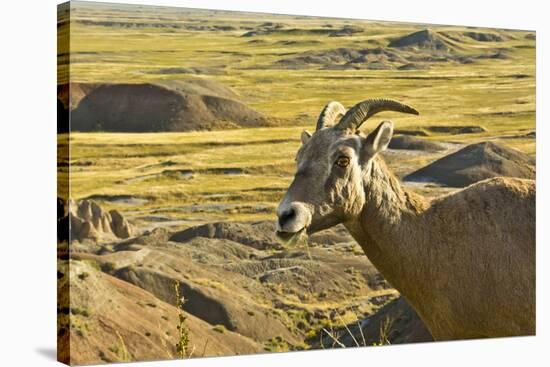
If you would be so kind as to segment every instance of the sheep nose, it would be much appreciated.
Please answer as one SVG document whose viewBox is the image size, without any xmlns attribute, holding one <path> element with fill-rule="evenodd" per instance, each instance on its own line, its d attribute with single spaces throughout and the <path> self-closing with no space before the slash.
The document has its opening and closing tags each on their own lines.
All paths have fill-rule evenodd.
<svg viewBox="0 0 550 367">
<path fill-rule="evenodd" d="M 280 214 L 278 219 L 279 225 L 280 228 L 284 228 L 285 224 L 294 219 L 296 214 L 294 208 L 290 208 Z"/>
</svg>

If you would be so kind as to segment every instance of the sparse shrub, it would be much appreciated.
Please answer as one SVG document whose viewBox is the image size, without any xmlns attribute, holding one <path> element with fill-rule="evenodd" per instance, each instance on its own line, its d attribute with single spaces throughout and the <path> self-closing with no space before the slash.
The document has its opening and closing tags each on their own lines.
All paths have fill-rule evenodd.
<svg viewBox="0 0 550 367">
<path fill-rule="evenodd" d="M 107 357 L 103 351 L 99 351 L 98 354 L 99 358 L 103 361 L 108 363 L 112 361 L 111 360 L 107 358 Z M 110 347 L 109 350 L 111 349 Z"/>
<path fill-rule="evenodd" d="M 215 331 L 223 334 L 224 333 L 227 331 L 226 327 L 224 325 L 218 324 L 214 326 L 213 329 Z"/>
<path fill-rule="evenodd" d="M 78 307 L 74 307 L 70 309 L 70 313 L 73 315 L 80 315 L 84 317 L 89 317 L 90 315 L 89 311 L 87 309 L 83 309 Z"/>
<path fill-rule="evenodd" d="M 347 325 L 343 324 L 346 332 L 350 335 L 356 347 L 373 345 L 372 346 L 390 345 L 391 343 L 389 338 L 392 331 L 393 324 L 395 320 L 387 316 L 380 322 L 379 338 L 378 342 L 369 343 L 366 339 L 358 319 L 357 320 L 357 330 L 359 331 L 361 339 L 358 340 Z M 330 326 L 330 328 L 322 327 L 321 329 L 332 341 L 332 348 L 338 346 L 342 348 L 347 348 L 340 340 L 341 334 Z M 323 336 L 321 333 L 320 338 L 322 348 L 326 348 L 323 342 Z M 340 314 L 336 311 L 339 317 L 341 318 Z"/>
<path fill-rule="evenodd" d="M 101 269 L 104 272 L 109 273 L 113 272 L 116 268 L 116 265 L 113 263 L 111 262 L 107 262 L 102 264 Z"/>
<path fill-rule="evenodd" d="M 99 265 L 97 261 L 93 260 L 84 260 L 84 263 L 88 264 L 93 268 L 96 270 L 101 271 L 101 267 Z"/>
<path fill-rule="evenodd" d="M 265 344 L 264 349 L 268 351 L 275 352 L 282 352 L 289 351 L 290 348 L 288 343 L 280 336 L 276 336 L 268 340 Z"/>
<path fill-rule="evenodd" d="M 77 318 L 71 317 L 70 316 L 69 325 L 71 332 L 80 337 L 84 337 L 83 324 Z"/>
<path fill-rule="evenodd" d="M 115 354 L 118 354 L 119 353 L 119 349 L 118 346 L 114 345 L 116 346 L 112 346 L 108 348 L 109 350 L 110 351 Z"/>
<path fill-rule="evenodd" d="M 131 360 L 131 356 L 126 347 L 123 339 L 121 335 L 118 331 L 115 331 L 119 339 L 120 345 L 116 346 L 117 350 L 117 353 L 115 353 L 119 359 L 120 362 L 130 362 Z"/>
<path fill-rule="evenodd" d="M 78 278 L 83 281 L 87 278 L 89 277 L 89 273 L 85 272 L 78 274 Z"/>
<path fill-rule="evenodd" d="M 301 330 L 304 330 L 307 326 L 307 324 L 302 320 L 301 320 L 296 323 L 296 327 Z"/>
<path fill-rule="evenodd" d="M 151 335 L 152 334 L 148 331 L 147 330 L 144 334 L 146 335 L 144 336 L 150 337 Z"/>
<path fill-rule="evenodd" d="M 189 330 L 186 325 L 186 321 L 187 317 L 183 312 L 182 308 L 185 302 L 184 296 L 180 296 L 179 289 L 180 285 L 179 281 L 175 281 L 174 288 L 176 296 L 176 303 L 178 310 L 178 323 L 177 327 L 178 333 L 178 341 L 176 344 L 176 349 L 178 356 L 182 359 L 186 358 L 190 356 L 188 349 L 190 340 L 189 339 Z"/>
<path fill-rule="evenodd" d="M 317 335 L 317 331 L 313 329 L 309 330 L 305 335 L 305 338 L 308 339 L 312 339 L 316 337 Z"/>
<path fill-rule="evenodd" d="M 348 274 L 354 275 L 358 273 L 358 270 L 356 269 L 352 266 L 347 268 L 343 271 Z"/>
<path fill-rule="evenodd" d="M 381 320 L 379 333 L 380 337 L 379 342 L 375 343 L 372 344 L 374 345 L 390 345 L 391 343 L 389 339 L 393 327 L 394 319 L 389 317 L 390 316 L 386 316 L 382 322 Z"/>
</svg>

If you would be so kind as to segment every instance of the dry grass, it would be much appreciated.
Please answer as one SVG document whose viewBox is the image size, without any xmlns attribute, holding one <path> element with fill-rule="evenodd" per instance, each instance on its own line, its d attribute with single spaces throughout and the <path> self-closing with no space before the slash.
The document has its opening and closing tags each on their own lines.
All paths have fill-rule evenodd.
<svg viewBox="0 0 550 367">
<path fill-rule="evenodd" d="M 194 349 L 189 350 L 189 345 L 190 341 L 189 336 L 189 330 L 186 324 L 187 317 L 183 312 L 182 308 L 185 302 L 184 297 L 180 295 L 180 284 L 177 280 L 174 285 L 174 289 L 176 297 L 176 305 L 178 309 L 178 322 L 177 326 L 178 334 L 178 341 L 176 344 L 176 351 L 180 359 L 188 358 L 192 356 Z"/>
<path fill-rule="evenodd" d="M 348 24 L 348 20 L 232 13 L 186 10 L 182 12 L 159 8 L 144 12 L 97 4 L 75 3 L 79 10 L 73 16 L 71 27 L 71 81 L 76 82 L 128 82 L 135 83 L 194 78 L 213 79 L 231 87 L 245 103 L 265 114 L 283 119 L 291 125 L 282 127 L 182 133 L 130 134 L 76 133 L 71 135 L 71 195 L 77 199 L 95 195 L 128 195 L 148 199 L 145 203 L 130 206 L 112 202 L 103 203 L 108 209 L 116 207 L 139 223 L 142 217 L 159 215 L 174 220 L 182 220 L 182 225 L 221 220 L 255 220 L 272 218 L 276 205 L 290 181 L 294 170 L 293 159 L 299 144 L 301 129 L 313 127 L 317 114 L 328 100 L 339 100 L 347 106 L 367 97 L 388 97 L 406 102 L 421 111 L 420 117 L 387 113 L 379 118 L 393 118 L 398 129 L 421 129 L 431 126 L 481 125 L 487 129 L 485 133 L 460 135 L 432 134 L 426 139 L 470 143 L 492 139 L 531 154 L 535 154 L 535 139 L 520 137 L 535 127 L 535 41 L 523 38 L 528 32 L 501 31 L 510 38 L 501 42 L 477 42 L 466 37 L 460 42 L 460 52 L 465 55 L 475 55 L 503 48 L 509 57 L 505 59 L 482 59 L 470 64 L 451 62 L 432 63 L 429 70 L 323 70 L 318 67 L 295 70 L 265 68 L 290 54 L 325 51 L 341 47 L 356 49 L 384 46 L 392 39 L 427 27 L 423 25 L 361 21 L 352 21 L 365 31 L 346 37 L 328 37 L 308 32 L 330 24 L 335 29 Z M 245 31 L 241 26 L 255 27 L 268 21 L 285 23 L 287 27 L 301 30 L 291 34 L 275 33 L 252 37 L 240 37 Z M 405 157 L 391 168 L 408 173 L 436 157 Z M 227 31 L 191 31 L 182 26 L 200 19 L 215 19 L 201 24 L 235 27 Z M 207 73 L 200 75 L 161 73 L 162 68 L 200 67 L 215 70 L 215 75 Z M 82 23 L 83 20 L 114 20 L 150 24 L 138 27 L 106 26 Z M 463 27 L 433 26 L 434 31 L 458 33 L 472 30 Z M 242 174 L 222 174 L 208 169 L 235 168 L 244 170 Z M 199 170 L 190 179 L 181 170 Z M 157 23 L 174 24 L 175 28 L 156 27 Z M 68 190 L 61 181 L 61 191 Z M 62 171 L 60 179 L 68 174 Z"/>
</svg>

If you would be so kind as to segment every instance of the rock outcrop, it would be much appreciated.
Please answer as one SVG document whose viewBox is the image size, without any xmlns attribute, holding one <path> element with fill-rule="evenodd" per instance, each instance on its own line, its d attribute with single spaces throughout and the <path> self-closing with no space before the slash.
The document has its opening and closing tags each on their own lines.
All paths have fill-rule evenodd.
<svg viewBox="0 0 550 367">
<path fill-rule="evenodd" d="M 135 234 L 135 230 L 119 211 L 115 210 L 106 211 L 94 201 L 90 200 L 83 200 L 79 202 L 71 201 L 69 205 L 69 212 L 71 231 L 71 239 L 81 241 L 85 239 L 103 240 L 128 238 Z"/>
</svg>

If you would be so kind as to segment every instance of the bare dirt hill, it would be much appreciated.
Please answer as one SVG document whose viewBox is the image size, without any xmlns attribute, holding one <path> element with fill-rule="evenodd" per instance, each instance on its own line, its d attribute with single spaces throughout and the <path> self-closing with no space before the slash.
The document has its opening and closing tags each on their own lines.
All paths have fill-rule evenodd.
<svg viewBox="0 0 550 367">
<path fill-rule="evenodd" d="M 82 99 L 94 89 L 100 85 L 96 83 L 80 83 L 76 82 L 74 83 L 70 83 L 58 85 L 57 90 L 58 101 L 63 101 L 66 109 L 73 110 L 79 104 Z"/>
<path fill-rule="evenodd" d="M 409 135 L 393 136 L 388 147 L 391 149 L 419 150 L 426 151 L 439 151 L 447 149 L 443 144 L 436 142 L 423 139 L 413 136 Z"/>
<path fill-rule="evenodd" d="M 434 182 L 454 187 L 463 187 L 484 179 L 501 176 L 534 179 L 536 171 L 534 158 L 516 150 L 494 142 L 483 142 L 469 145 L 458 151 L 442 158 L 406 176 L 404 181 L 423 182 Z"/>
<path fill-rule="evenodd" d="M 477 41 L 484 42 L 501 42 L 510 39 L 510 37 L 501 34 L 489 32 L 465 32 L 464 35 L 473 39 Z"/>
<path fill-rule="evenodd" d="M 70 346 L 72 359 L 68 360 L 68 350 L 60 350 L 60 359 L 73 364 L 108 363 L 141 360 L 169 359 L 177 358 L 175 347 L 177 336 L 178 312 L 176 307 L 160 300 L 147 291 L 102 272 L 91 261 L 71 261 L 69 274 L 58 273 L 59 283 L 62 288 L 70 278 L 70 301 L 68 292 L 63 293 L 67 298 L 61 301 L 62 307 L 58 309 L 59 321 L 58 334 L 67 341 L 63 345 Z M 194 350 L 193 357 L 208 356 L 260 353 L 264 347 L 250 339 L 227 330 L 216 331 L 213 326 L 185 312 L 187 317 L 186 324 L 190 332 L 190 350 Z"/>
<path fill-rule="evenodd" d="M 275 227 L 273 223 L 269 222 L 262 222 L 250 224 L 236 223 L 221 222 L 217 223 L 211 223 L 195 227 L 176 233 L 170 238 L 171 241 L 180 242 L 185 242 L 196 237 L 227 239 L 245 244 L 261 250 L 270 249 L 281 249 L 282 247 L 275 237 Z"/>
<path fill-rule="evenodd" d="M 89 241 L 73 246 L 71 255 L 74 260 L 89 262 L 107 274 L 147 291 L 160 301 L 173 305 L 175 301 L 174 282 L 180 282 L 180 292 L 188 299 L 183 307 L 185 311 L 218 329 L 232 331 L 262 344 L 267 351 L 307 349 L 306 338 L 328 322 L 339 323 L 339 315 L 363 317 L 374 312 L 395 296 L 395 292 L 372 265 L 345 231 L 339 227 L 312 236 L 307 247 L 275 248 L 272 237 L 274 229 L 272 222 L 250 223 L 217 223 L 174 232 L 159 228 L 135 237 L 108 243 L 98 244 Z"/>
<path fill-rule="evenodd" d="M 74 236 L 64 258 L 70 255 L 73 304 L 61 306 L 60 311 L 67 323 L 59 332 L 66 333 L 69 317 L 72 323 L 71 344 L 77 360 L 93 360 L 99 362 L 113 362 L 134 359 L 170 358 L 174 355 L 172 334 L 166 334 L 166 326 L 172 326 L 177 305 L 174 285 L 179 282 L 179 290 L 186 300 L 183 309 L 189 316 L 189 327 L 192 331 L 191 339 L 200 354 L 209 339 L 205 355 L 222 355 L 262 351 L 278 351 L 307 349 L 314 345 L 309 339 L 328 323 L 341 324 L 341 317 L 362 319 L 376 314 L 382 306 L 398 295 L 372 265 L 341 225 L 311 236 L 308 243 L 289 248 L 283 246 L 274 239 L 274 222 L 222 222 L 193 227 L 175 232 L 161 228 L 139 234 L 125 218 L 119 220 L 92 200 L 83 200 L 68 207 L 58 201 L 58 217 L 74 220 L 73 229 L 80 237 Z M 65 270 L 61 266 L 57 276 L 63 280 Z M 128 232 L 120 235 L 121 224 Z M 152 342 L 155 347 L 144 347 Z"/>
<path fill-rule="evenodd" d="M 388 46 L 391 47 L 414 47 L 422 49 L 442 50 L 445 51 L 453 49 L 452 47 L 439 33 L 429 29 L 425 29 L 420 31 L 412 33 L 403 37 L 398 38 L 391 41 Z"/>
<path fill-rule="evenodd" d="M 217 128 L 245 126 L 249 127 L 266 125 L 270 122 L 265 116 L 236 100 L 227 98 L 232 95 L 226 88 L 210 85 L 175 83 L 168 83 L 167 86 L 152 84 L 105 84 L 96 87 L 80 100 L 78 105 L 71 114 L 71 130 L 76 131 L 148 132 L 171 131 L 184 131 Z"/>
<path fill-rule="evenodd" d="M 352 48 L 340 48 L 323 51 L 308 51 L 295 56 L 279 59 L 273 66 L 278 68 L 291 69 L 301 69 L 311 67 L 317 67 L 321 66 L 323 69 L 340 70 L 367 69 L 390 69 L 399 64 L 399 65 L 408 63 L 407 59 L 394 51 L 380 47 L 375 48 L 356 49 Z"/>
<path fill-rule="evenodd" d="M 223 84 L 214 80 L 198 78 L 190 79 L 176 80 L 178 79 L 161 80 L 154 83 L 154 84 L 166 87 L 166 88 L 187 94 L 210 95 L 222 98 L 238 100 L 239 96 L 230 88 Z"/>
</svg>

